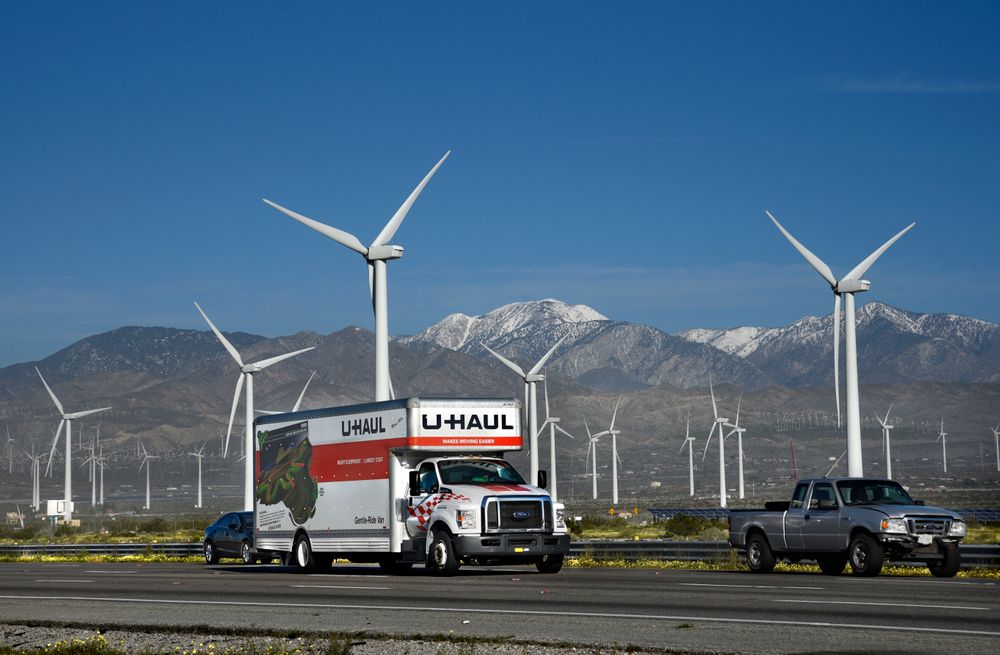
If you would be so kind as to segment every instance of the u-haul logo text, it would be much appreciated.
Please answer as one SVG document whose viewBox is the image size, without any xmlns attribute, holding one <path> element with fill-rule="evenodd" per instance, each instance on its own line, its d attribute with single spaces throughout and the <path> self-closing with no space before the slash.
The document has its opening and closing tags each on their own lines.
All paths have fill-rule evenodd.
<svg viewBox="0 0 1000 655">
<path fill-rule="evenodd" d="M 422 427 L 426 430 L 440 430 L 444 425 L 453 430 L 512 430 L 516 427 L 510 423 L 510 417 L 505 414 L 473 414 L 469 415 L 459 414 L 450 414 L 446 419 L 442 414 L 430 415 L 424 414 L 422 418 Z"/>
<path fill-rule="evenodd" d="M 382 416 L 362 419 L 346 420 L 341 421 L 341 432 L 343 437 L 368 435 L 384 433 L 387 432 L 383 424 Z"/>
</svg>

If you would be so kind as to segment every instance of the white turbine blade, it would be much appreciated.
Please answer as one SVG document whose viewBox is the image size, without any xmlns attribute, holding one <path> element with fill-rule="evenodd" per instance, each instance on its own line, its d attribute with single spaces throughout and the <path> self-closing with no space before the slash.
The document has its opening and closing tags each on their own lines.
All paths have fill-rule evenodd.
<svg viewBox="0 0 1000 655">
<path fill-rule="evenodd" d="M 915 226 L 915 221 L 902 230 L 875 251 L 848 273 L 844 278 L 846 280 L 852 280 L 859 279 L 889 247 L 911 229 Z"/>
<path fill-rule="evenodd" d="M 304 398 L 304 396 L 312 380 L 316 374 L 315 369 L 311 374 L 307 381 L 298 398 L 292 409 L 293 412 L 298 411 Z"/>
<path fill-rule="evenodd" d="M 768 210 L 766 213 L 776 226 L 786 238 L 795 248 L 832 287 L 836 287 L 837 281 L 828 265 L 793 237 L 777 220 Z"/>
<path fill-rule="evenodd" d="M 35 369 L 43 383 L 54 403 L 61 415 L 66 414 L 61 403 L 49 386 L 42 375 L 36 366 Z"/>
<path fill-rule="evenodd" d="M 702 460 L 704 461 L 706 457 L 708 448 L 710 443 L 716 427 L 719 424 L 713 423 L 712 428 L 711 426 L 710 432 L 707 438 Z M 720 429 L 720 436 L 721 434 L 721 427 Z"/>
<path fill-rule="evenodd" d="M 142 460 L 139 468 L 138 471 L 141 472 L 144 465 L 145 466 L 146 465 L 149 458 L 145 456 Z"/>
<path fill-rule="evenodd" d="M 590 431 L 586 419 L 584 419 L 585 427 L 588 437 L 588 439 L 592 441 L 593 440 L 593 436 Z"/>
<path fill-rule="evenodd" d="M 549 400 L 547 389 L 547 377 L 543 379 L 544 401 L 545 414 L 547 423 L 550 415 Z"/>
<path fill-rule="evenodd" d="M 196 307 L 208 324 L 211 329 L 225 348 L 230 354 L 241 368 L 244 366 L 243 362 L 238 352 L 235 348 L 223 335 L 208 317 L 206 313 L 202 309 L 196 301 L 194 303 Z"/>
<path fill-rule="evenodd" d="M 585 459 L 585 465 L 584 469 L 586 470 L 591 455 L 591 451 L 594 447 L 594 443 L 592 439 L 588 444 L 587 455 Z"/>
<path fill-rule="evenodd" d="M 606 430 L 599 432 L 593 434 L 591 438 L 596 440 L 600 438 L 601 436 L 610 435 L 610 431 Z"/>
<path fill-rule="evenodd" d="M 267 199 L 263 199 L 264 202 L 272 207 L 327 237 L 355 251 L 364 256 L 367 256 L 368 250 L 357 237 L 350 233 L 330 226 L 297 213 L 281 206 Z"/>
<path fill-rule="evenodd" d="M 111 409 L 111 407 L 105 407 L 101 408 L 88 410 L 67 414 L 66 415 L 66 419 L 74 420 L 82 417 L 101 412 L 106 411 Z"/>
<path fill-rule="evenodd" d="M 621 393 L 618 399 L 614 408 L 609 431 L 613 431 L 617 413 L 622 397 Z"/>
<path fill-rule="evenodd" d="M 886 413 L 885 417 L 883 421 L 883 427 L 887 422 L 888 424 L 888 418 L 891 412 L 892 407 L 894 403 L 890 403 L 890 405 Z"/>
<path fill-rule="evenodd" d="M 568 334 L 558 340 L 549 350 L 528 372 L 529 375 L 536 374 L 544 365 L 561 343 L 567 338 Z"/>
<path fill-rule="evenodd" d="M 739 419 L 740 409 L 742 397 L 742 393 L 741 391 L 738 401 L 735 423 L 736 424 L 731 427 L 738 428 L 739 424 Z"/>
<path fill-rule="evenodd" d="M 203 442 L 202 446 L 199 450 L 198 453 L 200 456 L 203 452 L 207 444 L 207 440 L 206 442 Z"/>
<path fill-rule="evenodd" d="M 558 424 L 553 424 L 556 430 L 575 440 L 575 437 L 566 430 L 563 428 Z"/>
<path fill-rule="evenodd" d="M 66 422 L 65 420 L 60 420 L 60 422 L 52 444 L 48 461 L 45 475 L 48 476 L 50 472 L 54 455 L 58 441 L 60 437 L 61 433 Z"/>
<path fill-rule="evenodd" d="M 375 312 L 375 304 L 374 281 L 374 263 L 370 261 L 367 262 L 368 280 L 369 284 L 370 296 L 373 312 Z"/>
<path fill-rule="evenodd" d="M 724 440 L 729 438 L 734 434 L 737 432 L 737 428 L 733 426 L 728 426 L 733 428 L 723 437 Z M 720 429 L 720 435 L 721 433 L 721 427 Z"/>
<path fill-rule="evenodd" d="M 255 407 L 254 412 L 257 413 L 264 415 L 275 415 L 280 414 L 285 412 L 267 410 L 261 409 L 256 409 Z"/>
<path fill-rule="evenodd" d="M 524 384 L 524 405 L 523 405 L 525 413 L 526 421 L 529 413 L 529 385 L 526 381 Z"/>
<path fill-rule="evenodd" d="M 141 452 L 144 457 L 148 457 L 148 452 L 145 448 L 143 443 L 139 440 L 139 444 Z"/>
<path fill-rule="evenodd" d="M 390 399 L 395 400 L 396 398 L 394 388 L 392 381 L 391 372 L 387 376 L 387 381 L 389 389 Z"/>
<path fill-rule="evenodd" d="M 262 370 L 274 364 L 302 353 L 315 349 L 315 347 L 309 347 L 304 349 L 299 350 L 256 362 L 253 365 Z"/>
<path fill-rule="evenodd" d="M 840 294 L 835 294 L 835 303 L 833 317 L 833 348 L 834 366 L 835 396 L 837 416 L 837 424 L 839 429 L 841 425 L 841 411 L 839 389 L 839 356 L 840 334 L 841 312 L 841 298 Z"/>
<path fill-rule="evenodd" d="M 372 247 L 384 245 L 392 238 L 414 203 L 426 185 L 451 153 L 450 149 L 427 174 L 399 208 L 372 243 Z"/>
<path fill-rule="evenodd" d="M 523 378 L 527 375 L 524 372 L 518 365 L 507 359 L 495 351 L 485 344 L 481 342 L 482 346 L 495 357 Z"/>
<path fill-rule="evenodd" d="M 244 374 L 240 373 L 235 389 L 231 411 L 223 451 L 223 457 L 227 457 L 229 441 L 236 412 L 240 396 L 244 382 Z"/>
<path fill-rule="evenodd" d="M 718 413 L 716 401 L 714 394 L 714 389 L 711 376 L 710 374 L 710 389 L 711 397 L 713 408 L 713 417 L 718 419 Z"/>
</svg>

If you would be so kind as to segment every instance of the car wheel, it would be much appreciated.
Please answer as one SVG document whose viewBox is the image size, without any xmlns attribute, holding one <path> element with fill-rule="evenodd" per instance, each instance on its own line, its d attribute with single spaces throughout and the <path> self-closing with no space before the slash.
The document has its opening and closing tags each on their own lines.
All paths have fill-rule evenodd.
<svg viewBox="0 0 1000 655">
<path fill-rule="evenodd" d="M 953 577 L 957 574 L 961 567 L 961 554 L 958 544 L 955 543 L 939 544 L 939 549 L 942 559 L 928 562 L 928 568 L 934 577 Z"/>
<path fill-rule="evenodd" d="M 249 565 L 254 563 L 254 558 L 252 549 L 248 540 L 244 540 L 241 545 L 240 552 L 240 557 L 243 564 Z"/>
<path fill-rule="evenodd" d="M 754 532 L 747 541 L 746 560 L 751 573 L 769 573 L 773 571 L 776 563 L 776 559 L 769 545 L 765 536 L 758 532 Z"/>
<path fill-rule="evenodd" d="M 564 556 L 560 554 L 555 554 L 551 555 L 544 555 L 541 559 L 537 561 L 535 565 L 538 571 L 545 574 L 554 574 L 559 572 L 563 566 Z"/>
<path fill-rule="evenodd" d="M 214 543 L 207 539 L 204 543 L 203 553 L 206 563 L 210 565 L 218 564 L 219 557 L 214 547 Z"/>
<path fill-rule="evenodd" d="M 882 546 L 869 535 L 862 533 L 852 539 L 848 553 L 848 560 L 854 574 L 865 577 L 873 577 L 878 575 L 882 569 L 884 558 L 884 552 Z"/>
<path fill-rule="evenodd" d="M 292 563 L 296 568 L 298 572 L 311 572 L 316 569 L 316 564 L 308 537 L 301 535 L 296 541 L 293 547 L 292 556 Z"/>
<path fill-rule="evenodd" d="M 847 557 L 840 555 L 833 555 L 831 556 L 818 556 L 816 560 L 822 573 L 826 575 L 835 576 L 840 575 L 843 571 L 847 562 Z"/>
<path fill-rule="evenodd" d="M 460 566 L 460 563 L 455 554 L 451 540 L 447 532 L 442 531 L 433 533 L 433 538 L 429 556 L 429 564 L 434 574 L 444 576 L 450 576 L 457 572 Z"/>
</svg>

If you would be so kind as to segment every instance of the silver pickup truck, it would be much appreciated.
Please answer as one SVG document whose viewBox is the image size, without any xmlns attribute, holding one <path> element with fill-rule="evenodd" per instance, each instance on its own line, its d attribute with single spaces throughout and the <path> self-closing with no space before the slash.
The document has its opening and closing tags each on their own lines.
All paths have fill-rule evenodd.
<svg viewBox="0 0 1000 655">
<path fill-rule="evenodd" d="M 765 510 L 731 510 L 729 520 L 729 542 L 732 547 L 745 552 L 747 563 L 752 573 L 770 573 L 780 558 L 795 562 L 805 559 L 816 560 L 824 574 L 839 575 L 849 563 L 854 573 L 863 576 L 877 576 L 885 561 L 923 561 L 935 577 L 952 577 L 958 572 L 961 562 L 959 545 L 966 532 L 966 525 L 956 513 L 914 501 L 898 482 L 886 479 L 848 478 L 824 478 L 797 482 L 790 503 L 765 503 Z"/>
</svg>

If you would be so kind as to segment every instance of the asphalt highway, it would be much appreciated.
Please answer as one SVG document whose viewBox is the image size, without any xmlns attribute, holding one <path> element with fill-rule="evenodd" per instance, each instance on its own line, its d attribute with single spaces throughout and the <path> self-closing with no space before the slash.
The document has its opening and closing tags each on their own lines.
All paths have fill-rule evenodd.
<svg viewBox="0 0 1000 655">
<path fill-rule="evenodd" d="M 617 644 L 708 652 L 799 653 L 1000 653 L 1000 585 L 995 581 L 881 576 L 873 579 L 802 574 L 752 575 L 748 573 L 598 569 L 565 569 L 557 575 L 543 575 L 528 567 L 464 568 L 453 578 L 435 578 L 418 567 L 407 575 L 388 576 L 373 566 L 337 565 L 329 573 L 304 575 L 276 566 L 164 564 L 0 564 L 0 623 L 39 620 L 115 626 L 152 625 L 363 631 L 405 635 L 450 634 L 567 642 L 588 646 Z"/>
</svg>

